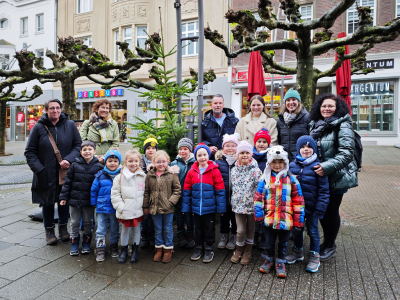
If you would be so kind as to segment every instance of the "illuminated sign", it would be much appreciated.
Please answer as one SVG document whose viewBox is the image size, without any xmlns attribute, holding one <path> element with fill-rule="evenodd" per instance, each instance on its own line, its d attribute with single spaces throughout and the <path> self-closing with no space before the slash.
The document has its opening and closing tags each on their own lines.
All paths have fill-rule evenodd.
<svg viewBox="0 0 400 300">
<path fill-rule="evenodd" d="M 106 97 L 123 96 L 124 94 L 123 89 L 112 89 L 110 90 L 101 90 L 91 91 L 75 92 L 75 98 L 85 98 L 102 97 Z"/>
</svg>

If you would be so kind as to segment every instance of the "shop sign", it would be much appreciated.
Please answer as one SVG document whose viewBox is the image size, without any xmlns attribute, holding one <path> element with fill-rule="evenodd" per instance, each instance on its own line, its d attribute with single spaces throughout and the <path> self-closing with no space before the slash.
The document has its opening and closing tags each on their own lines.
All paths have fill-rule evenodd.
<svg viewBox="0 0 400 300">
<path fill-rule="evenodd" d="M 231 80 L 232 84 L 236 84 L 237 82 L 237 76 L 236 78 L 237 74 L 237 69 L 233 67 L 232 66 Z"/>
<path fill-rule="evenodd" d="M 381 69 L 389 69 L 394 68 L 394 59 L 385 59 L 383 60 L 375 60 L 365 61 L 364 66 L 364 68 Z"/>
<path fill-rule="evenodd" d="M 386 92 L 390 92 L 390 87 L 391 83 L 389 82 L 369 82 L 365 83 L 356 83 L 351 85 L 351 94 L 374 94 Z"/>
<path fill-rule="evenodd" d="M 17 115 L 17 122 L 19 123 L 24 122 L 24 113 L 23 112 L 19 112 Z"/>
<path fill-rule="evenodd" d="M 33 126 L 37 123 L 36 122 L 35 118 L 29 118 L 29 130 L 32 130 Z"/>
<path fill-rule="evenodd" d="M 242 72 L 237 72 L 238 76 L 237 82 L 247 82 L 248 80 L 248 71 L 240 71 Z M 272 79 L 272 75 L 269 73 L 264 73 L 264 80 L 270 80 Z M 293 75 L 288 75 L 284 76 L 284 79 L 288 79 L 293 78 Z M 274 79 L 280 79 L 283 77 L 280 75 L 274 75 Z"/>
<path fill-rule="evenodd" d="M 123 96 L 124 92 L 123 91 L 125 90 L 121 89 L 112 89 L 110 90 L 101 90 L 91 91 L 75 92 L 75 98 L 85 98 L 102 97 L 106 97 Z"/>
</svg>

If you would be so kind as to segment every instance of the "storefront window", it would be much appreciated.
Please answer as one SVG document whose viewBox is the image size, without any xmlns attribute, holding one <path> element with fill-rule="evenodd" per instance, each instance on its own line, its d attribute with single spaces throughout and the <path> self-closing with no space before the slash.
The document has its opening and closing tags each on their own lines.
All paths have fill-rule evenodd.
<svg viewBox="0 0 400 300">
<path fill-rule="evenodd" d="M 381 81 L 379 82 L 356 82 L 352 84 L 351 93 L 351 105 L 353 124 L 353 129 L 359 131 L 393 131 L 394 109 L 394 81 Z"/>
<path fill-rule="evenodd" d="M 26 121 L 26 137 L 29 137 L 29 135 L 33 127 L 38 121 L 44 112 L 45 113 L 46 113 L 43 105 L 28 105 L 30 106 L 26 106 L 26 116 L 27 114 Z"/>
<path fill-rule="evenodd" d="M 17 106 L 15 110 L 16 119 L 15 122 L 15 141 L 25 141 L 25 121 L 26 117 L 25 110 L 25 106 Z"/>
</svg>

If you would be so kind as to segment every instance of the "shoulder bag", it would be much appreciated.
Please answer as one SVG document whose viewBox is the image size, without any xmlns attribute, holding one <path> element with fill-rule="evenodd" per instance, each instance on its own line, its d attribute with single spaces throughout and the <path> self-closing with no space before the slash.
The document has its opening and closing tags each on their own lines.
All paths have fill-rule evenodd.
<svg viewBox="0 0 400 300">
<path fill-rule="evenodd" d="M 52 146 L 55 154 L 57 158 L 59 165 L 63 160 L 59 150 L 58 149 L 53 137 L 52 136 L 47 126 L 45 126 L 45 127 L 48 132 L 49 139 Z M 69 169 L 63 169 L 60 165 L 59 173 L 59 185 L 63 185 L 65 181 L 66 174 L 68 170 Z"/>
</svg>

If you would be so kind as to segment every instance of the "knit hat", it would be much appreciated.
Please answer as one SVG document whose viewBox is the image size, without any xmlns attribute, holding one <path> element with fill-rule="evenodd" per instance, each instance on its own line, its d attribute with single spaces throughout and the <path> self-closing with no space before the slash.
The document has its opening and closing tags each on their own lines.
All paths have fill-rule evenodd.
<svg viewBox="0 0 400 300">
<path fill-rule="evenodd" d="M 300 154 L 300 150 L 303 145 L 307 145 L 311 147 L 316 155 L 317 153 L 317 148 L 316 144 L 314 140 L 311 136 L 304 135 L 299 138 L 298 139 L 296 145 L 297 153 Z"/>
<path fill-rule="evenodd" d="M 194 154 L 195 159 L 197 159 L 197 156 L 196 155 L 198 150 L 201 149 L 205 149 L 207 152 L 209 156 L 210 157 L 211 157 L 211 153 L 209 147 L 203 143 L 200 143 L 195 147 Z"/>
<path fill-rule="evenodd" d="M 284 97 L 284 101 L 285 101 L 289 98 L 295 98 L 300 102 L 301 102 L 301 98 L 300 95 L 297 90 L 295 90 L 291 88 L 292 89 L 289 89 L 286 93 Z"/>
<path fill-rule="evenodd" d="M 284 169 L 279 172 L 276 177 L 275 185 L 279 186 L 281 177 L 284 173 L 288 173 L 291 174 L 289 171 L 289 166 L 288 153 L 284 150 L 283 146 L 273 146 L 267 149 L 267 156 L 268 160 L 265 168 L 264 171 L 265 189 L 269 189 L 270 187 L 271 172 L 272 170 L 270 165 L 272 161 L 276 159 L 280 159 L 284 160 L 285 164 L 285 165 Z"/>
<path fill-rule="evenodd" d="M 255 145 L 258 139 L 261 138 L 265 138 L 267 141 L 269 146 L 271 143 L 271 137 L 268 130 L 269 129 L 263 128 L 255 134 L 254 142 L 254 146 Z"/>
<path fill-rule="evenodd" d="M 191 139 L 187 138 L 182 138 L 178 143 L 178 150 L 181 147 L 187 147 L 190 151 L 191 153 L 193 150 L 193 143 Z"/>
<path fill-rule="evenodd" d="M 117 150 L 109 150 L 106 154 L 104 159 L 105 163 L 109 157 L 114 156 L 118 158 L 120 164 L 122 159 L 121 157 L 121 153 Z"/>
<path fill-rule="evenodd" d="M 236 133 L 229 135 L 230 134 L 226 134 L 223 136 L 223 140 L 222 147 L 225 146 L 223 145 L 229 142 L 232 142 L 236 144 L 237 147 L 238 145 L 239 134 L 237 133 Z"/>
<path fill-rule="evenodd" d="M 246 151 L 247 152 L 249 152 L 252 157 L 253 153 L 253 146 L 246 141 L 241 141 L 238 146 L 237 148 L 236 157 L 238 159 L 239 154 Z"/>
<path fill-rule="evenodd" d="M 143 145 L 143 150 L 146 151 L 146 148 L 150 146 L 155 147 L 157 151 L 158 149 L 158 142 L 155 136 L 151 134 L 150 134 L 144 142 Z"/>
</svg>

